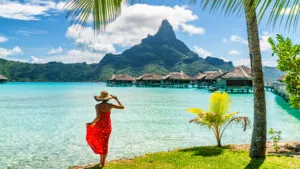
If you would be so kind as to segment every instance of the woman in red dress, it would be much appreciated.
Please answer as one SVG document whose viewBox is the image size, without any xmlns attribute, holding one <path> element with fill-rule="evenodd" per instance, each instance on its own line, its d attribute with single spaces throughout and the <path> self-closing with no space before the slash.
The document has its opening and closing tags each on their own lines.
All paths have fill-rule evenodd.
<svg viewBox="0 0 300 169">
<path fill-rule="evenodd" d="M 97 104 L 96 103 L 95 110 L 96 108 L 97 117 L 91 123 L 87 123 L 86 127 L 87 127 L 86 139 L 89 146 L 91 147 L 95 154 L 100 154 L 100 164 L 103 168 L 105 165 L 105 161 L 107 156 L 108 150 L 108 144 L 110 136 L 112 129 L 110 116 L 112 107 L 113 108 L 120 109 L 124 109 L 124 107 L 120 102 L 116 96 L 109 95 L 106 91 L 102 91 L 104 92 L 101 92 L 100 96 L 95 96 L 95 100 L 97 101 L 101 101 L 101 103 Z M 106 102 L 111 99 L 115 99 L 117 101 L 118 105 L 111 104 Z"/>
</svg>

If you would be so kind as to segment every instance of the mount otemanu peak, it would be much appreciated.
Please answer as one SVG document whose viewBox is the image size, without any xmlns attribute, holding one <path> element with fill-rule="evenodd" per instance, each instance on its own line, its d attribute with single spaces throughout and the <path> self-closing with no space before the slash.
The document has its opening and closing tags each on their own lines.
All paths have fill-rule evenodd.
<svg viewBox="0 0 300 169">
<path fill-rule="evenodd" d="M 107 72 L 108 69 L 112 72 L 105 74 L 106 78 L 110 77 L 114 73 L 123 73 L 130 74 L 134 76 L 140 75 L 144 73 L 155 73 L 160 75 L 165 74 L 171 71 L 183 71 L 189 75 L 192 76 L 200 72 L 207 70 L 216 70 L 220 69 L 224 71 L 230 71 L 233 67 L 232 62 L 226 62 L 221 59 L 210 57 L 204 59 L 200 57 L 194 52 L 189 49 L 183 42 L 176 38 L 175 32 L 170 24 L 167 20 L 163 20 L 161 25 L 157 33 L 153 36 L 149 35 L 139 44 L 132 47 L 126 50 L 121 54 L 116 55 L 112 54 L 107 54 L 100 62 L 101 71 Z"/>
</svg>

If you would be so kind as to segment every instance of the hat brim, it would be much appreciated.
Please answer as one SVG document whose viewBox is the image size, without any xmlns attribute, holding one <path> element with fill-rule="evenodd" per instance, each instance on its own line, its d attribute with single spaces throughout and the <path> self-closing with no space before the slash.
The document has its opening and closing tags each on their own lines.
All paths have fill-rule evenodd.
<svg viewBox="0 0 300 169">
<path fill-rule="evenodd" d="M 94 99 L 97 101 L 107 101 L 113 98 L 111 97 L 113 96 L 109 95 L 108 96 L 103 98 L 99 96 L 94 96 Z"/>
</svg>

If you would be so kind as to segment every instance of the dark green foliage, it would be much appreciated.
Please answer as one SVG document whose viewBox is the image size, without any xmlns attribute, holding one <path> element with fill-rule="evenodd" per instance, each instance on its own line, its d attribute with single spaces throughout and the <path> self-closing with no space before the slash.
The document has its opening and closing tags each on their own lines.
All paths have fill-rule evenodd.
<svg viewBox="0 0 300 169">
<path fill-rule="evenodd" d="M 286 85 L 286 89 L 289 95 L 291 105 L 299 110 L 300 108 L 300 59 L 299 54 L 300 56 L 300 45 L 298 44 L 293 44 L 290 38 L 285 38 L 282 36 L 277 34 L 276 38 L 277 42 L 276 42 L 271 38 L 269 38 L 269 41 L 272 47 L 273 52 L 278 56 L 278 69 L 279 69 L 286 72 L 284 80 L 283 80 Z"/>
</svg>

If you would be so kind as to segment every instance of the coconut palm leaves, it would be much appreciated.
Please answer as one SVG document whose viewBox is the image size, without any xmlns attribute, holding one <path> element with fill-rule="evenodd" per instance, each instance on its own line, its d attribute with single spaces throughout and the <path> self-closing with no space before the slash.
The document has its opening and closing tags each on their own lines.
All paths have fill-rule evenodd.
<svg viewBox="0 0 300 169">
<path fill-rule="evenodd" d="M 230 97 L 226 92 L 220 93 L 222 92 L 214 92 L 210 97 L 209 109 L 210 110 L 206 111 L 196 108 L 190 108 L 186 110 L 189 112 L 197 115 L 197 117 L 189 121 L 192 123 L 195 123 L 207 127 L 214 132 L 217 142 L 219 147 L 221 147 L 221 139 L 225 130 L 229 125 L 234 124 L 241 125 L 244 131 L 249 127 L 250 127 L 250 122 L 248 118 L 249 117 L 239 116 L 235 116 L 239 113 L 237 112 L 228 113 L 231 101 Z"/>
<path fill-rule="evenodd" d="M 82 26 L 86 24 L 87 23 L 90 16 L 93 16 L 94 29 L 98 31 L 98 32 L 105 28 L 107 24 L 113 21 L 120 15 L 121 11 L 122 0 L 67 0 L 67 1 L 65 6 L 67 10 L 67 14 L 66 17 L 70 19 L 71 19 L 71 24 L 76 24 Z"/>
<path fill-rule="evenodd" d="M 105 29 L 106 25 L 110 23 L 116 19 L 120 15 L 122 3 L 128 2 L 128 0 L 67 0 L 66 6 L 67 14 L 67 18 L 71 19 L 72 24 L 76 23 L 81 25 L 85 25 L 88 21 L 90 15 L 92 15 L 94 27 L 98 32 Z M 298 20 L 300 13 L 300 0 L 253 0 L 255 7 L 251 10 L 254 14 L 255 10 L 258 14 L 260 20 L 265 16 L 268 20 L 268 24 L 273 26 L 284 23 L 285 26 L 289 28 L 293 26 L 294 30 L 298 24 Z M 203 9 L 207 9 L 213 12 L 221 11 L 223 13 L 227 16 L 232 15 L 242 15 L 244 12 L 244 6 L 247 0 L 189 0 L 190 4 L 198 5 L 197 1 Z M 137 0 L 129 0 L 130 4 Z"/>
</svg>

